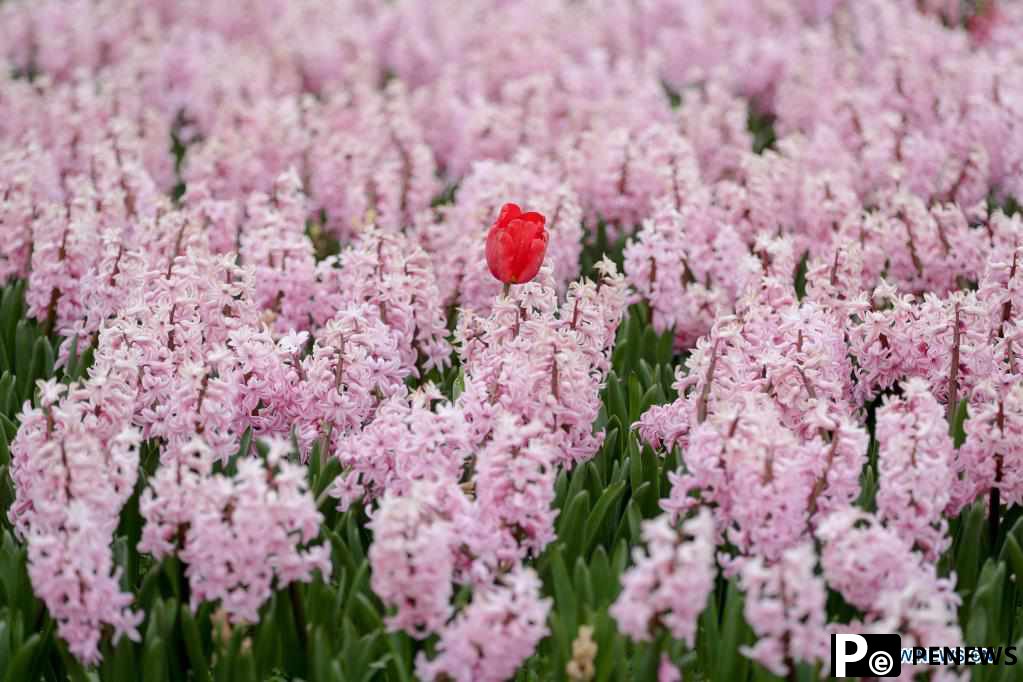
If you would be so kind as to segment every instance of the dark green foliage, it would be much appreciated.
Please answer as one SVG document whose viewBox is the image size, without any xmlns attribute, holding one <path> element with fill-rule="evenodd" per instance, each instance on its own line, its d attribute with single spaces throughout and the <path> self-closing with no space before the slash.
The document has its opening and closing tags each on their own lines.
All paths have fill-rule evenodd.
<svg viewBox="0 0 1023 682">
<path fill-rule="evenodd" d="M 758 154 L 762 153 L 766 150 L 773 149 L 777 136 L 774 127 L 775 118 L 772 114 L 760 113 L 750 109 L 747 121 L 747 128 L 753 136 L 753 151 Z"/>
</svg>

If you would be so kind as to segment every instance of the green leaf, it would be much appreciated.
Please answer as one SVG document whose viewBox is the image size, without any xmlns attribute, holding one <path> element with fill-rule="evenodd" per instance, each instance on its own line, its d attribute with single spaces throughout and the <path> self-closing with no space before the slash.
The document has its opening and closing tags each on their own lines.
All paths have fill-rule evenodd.
<svg viewBox="0 0 1023 682">
<path fill-rule="evenodd" d="M 25 319 L 18 322 L 15 334 L 15 359 L 14 364 L 17 383 L 17 393 L 19 397 L 19 402 L 24 402 L 31 394 L 31 375 L 33 347 L 36 336 L 33 329 Z"/>
<path fill-rule="evenodd" d="M 643 477 L 644 485 L 650 484 L 647 492 L 636 491 L 635 495 L 642 501 L 645 518 L 652 518 L 660 513 L 659 503 L 660 493 L 660 476 L 658 466 L 658 458 L 651 447 L 645 444 L 641 451 L 641 462 L 643 466 Z"/>
<path fill-rule="evenodd" d="M 555 547 L 551 557 L 551 575 L 553 582 L 555 602 L 555 609 L 559 615 L 566 632 L 570 637 L 574 637 L 578 624 L 578 600 L 566 567 L 560 547 Z M 565 642 L 566 648 L 563 653 L 568 657 L 569 653 L 570 642 Z"/>
<path fill-rule="evenodd" d="M 397 670 L 398 678 L 401 682 L 412 682 L 412 678 L 410 674 L 413 662 L 406 642 L 402 641 L 403 636 L 407 641 L 407 636 L 402 633 L 390 633 L 387 637 L 387 643 L 396 664 L 394 667 Z"/>
<path fill-rule="evenodd" d="M 593 607 L 596 601 L 591 574 L 583 557 L 579 556 L 576 561 L 573 573 L 573 585 L 577 597 L 580 604 L 586 606 Z"/>
<path fill-rule="evenodd" d="M 618 418 L 620 424 L 633 423 L 629 418 L 625 394 L 622 388 L 620 380 L 614 370 L 608 373 L 607 384 L 607 405 L 611 416 Z"/>
<path fill-rule="evenodd" d="M 798 300 L 802 300 L 806 294 L 806 283 L 807 267 L 809 255 L 809 251 L 804 252 L 798 263 L 794 272 L 794 289 Z"/>
<path fill-rule="evenodd" d="M 360 564 L 364 561 L 366 557 L 355 514 L 353 509 L 348 516 L 346 524 L 347 546 L 356 564 Z"/>
<path fill-rule="evenodd" d="M 1015 580 L 1018 585 L 1023 585 L 1023 550 L 1020 546 L 1014 535 L 1008 535 L 1002 547 L 1001 553 L 1002 561 L 1008 561 L 1013 573 Z"/>
<path fill-rule="evenodd" d="M 638 376 L 634 373 L 629 375 L 628 380 L 628 387 L 629 423 L 634 423 L 638 420 L 643 397 L 642 387 Z"/>
<path fill-rule="evenodd" d="M 11 658 L 11 627 L 5 618 L 8 614 L 2 611 L 4 618 L 0 619 L 0 671 L 6 670 Z"/>
<path fill-rule="evenodd" d="M 617 459 L 619 428 L 609 426 L 606 431 L 604 442 L 593 462 L 597 468 L 600 475 L 601 482 L 606 486 L 609 481 L 610 469 L 609 464 L 613 458 Z"/>
<path fill-rule="evenodd" d="M 143 579 L 142 584 L 138 591 L 136 601 L 143 609 L 148 608 L 155 595 L 158 593 L 160 576 L 166 570 L 163 561 L 150 567 Z"/>
<path fill-rule="evenodd" d="M 584 554 L 588 554 L 592 548 L 604 526 L 605 519 L 612 506 L 618 502 L 625 490 L 625 482 L 619 482 L 608 487 L 600 497 L 588 516 L 585 524 L 582 550 Z"/>
<path fill-rule="evenodd" d="M 253 438 L 252 427 L 247 427 L 243 434 L 240 441 L 238 450 L 232 459 L 244 457 L 248 456 L 251 448 Z"/>
<path fill-rule="evenodd" d="M 48 339 L 40 335 L 35 342 L 33 350 L 30 387 L 32 387 L 25 399 L 30 398 L 36 382 L 41 380 L 48 379 L 52 376 L 54 363 L 54 353 Z"/>
<path fill-rule="evenodd" d="M 185 646 L 190 662 L 191 668 L 197 680 L 209 682 L 211 679 L 209 667 L 203 649 L 200 633 L 197 624 L 187 604 L 180 604 L 180 614 L 181 628 Z"/>
<path fill-rule="evenodd" d="M 721 623 L 721 644 L 716 658 L 718 664 L 715 679 L 745 679 L 748 673 L 749 659 L 739 653 L 740 646 L 747 644 L 752 640 L 752 634 L 743 617 L 743 596 L 734 580 L 727 583 L 725 600 Z"/>
<path fill-rule="evenodd" d="M 584 520 L 590 511 L 589 495 L 588 491 L 582 490 L 570 502 L 565 512 L 558 520 L 558 537 L 563 538 L 566 544 L 566 553 L 572 559 L 577 555 L 582 538 Z"/>
<path fill-rule="evenodd" d="M 705 608 L 701 613 L 698 619 L 698 625 L 696 645 L 697 653 L 702 670 L 717 670 L 720 675 L 721 662 L 715 654 L 722 645 L 716 605 L 712 604 L 711 608 Z"/>
<path fill-rule="evenodd" d="M 574 500 L 579 493 L 586 489 L 587 478 L 589 474 L 589 470 L 585 468 L 580 468 L 570 474 L 566 474 L 569 478 L 569 485 L 564 499 L 567 502 Z"/>
<path fill-rule="evenodd" d="M 26 641 L 21 644 L 13 658 L 4 678 L 4 682 L 21 682 L 31 679 L 30 672 L 32 668 L 37 651 L 40 647 L 42 640 L 41 634 L 37 633 L 29 637 Z"/>
<path fill-rule="evenodd" d="M 606 489 L 601 473 L 594 462 L 591 460 L 576 468 L 580 473 L 582 469 L 586 469 L 586 490 L 590 493 L 591 499 L 597 500 Z"/>
<path fill-rule="evenodd" d="M 628 342 L 619 340 L 613 348 L 611 366 L 615 372 L 619 371 L 623 372 L 627 371 L 628 356 L 630 352 Z M 621 331 L 618 339 L 622 338 Z"/>
<path fill-rule="evenodd" d="M 278 636 L 282 664 L 284 669 L 295 675 L 304 676 L 308 671 L 309 658 L 311 654 L 312 639 L 303 643 L 299 634 L 292 605 L 288 596 L 281 590 L 273 600 L 273 611 L 271 615 L 275 622 L 274 630 Z M 311 629 L 308 633 L 311 638 L 312 634 Z"/>
<path fill-rule="evenodd" d="M 637 444 L 636 438 L 634 434 L 630 434 L 628 446 L 628 460 L 630 475 L 630 486 L 634 497 L 644 481 L 643 465 L 640 454 L 640 450 Z"/>
<path fill-rule="evenodd" d="M 868 464 L 864 468 L 860 483 L 861 491 L 859 496 L 855 504 L 866 511 L 871 512 L 876 510 L 875 500 L 877 487 L 875 471 L 873 467 Z"/>
<path fill-rule="evenodd" d="M 235 659 L 234 676 L 234 682 L 259 682 L 257 675 L 255 663 L 251 650 L 241 650 Z"/>
<path fill-rule="evenodd" d="M 968 418 L 968 402 L 967 398 L 963 398 L 959 403 L 952 418 L 950 425 L 950 434 L 953 439 L 954 445 L 957 449 L 966 441 L 965 422 Z"/>
<path fill-rule="evenodd" d="M 131 641 L 126 637 L 122 637 L 118 642 L 115 648 L 112 656 L 113 660 L 112 668 L 113 674 L 113 679 L 119 682 L 127 682 L 138 677 L 138 669 L 135 657 L 135 648 Z"/>
<path fill-rule="evenodd" d="M 662 388 L 659 383 L 653 383 L 646 391 L 640 399 L 637 412 L 637 419 L 654 405 L 666 403 L 667 399 Z"/>
<path fill-rule="evenodd" d="M 666 331 L 659 337 L 655 353 L 655 358 L 657 363 L 664 367 L 670 367 L 673 358 L 674 330 L 671 329 Z"/>
<path fill-rule="evenodd" d="M 659 662 L 659 646 L 655 643 L 644 643 L 637 644 L 637 651 L 633 658 L 633 675 L 635 680 L 657 680 L 657 669 Z"/>
<path fill-rule="evenodd" d="M 354 596 L 355 607 L 354 612 L 355 615 L 354 622 L 361 626 L 362 631 L 370 631 L 383 628 L 384 624 L 378 607 L 372 603 L 368 594 L 364 592 L 360 592 Z"/>
<path fill-rule="evenodd" d="M 548 625 L 550 632 L 549 640 L 552 662 L 555 670 L 563 670 L 567 660 L 571 659 L 571 644 L 575 636 L 574 631 L 570 631 L 562 621 L 560 608 L 554 607 L 550 612 L 548 618 Z"/>
<path fill-rule="evenodd" d="M 628 361 L 627 367 L 630 371 L 637 365 L 640 351 L 643 348 L 640 323 L 636 315 L 629 315 L 626 324 L 626 342 L 629 348 Z"/>
<path fill-rule="evenodd" d="M 69 381 L 73 382 L 82 379 L 87 373 L 94 363 L 95 350 L 95 346 L 91 345 L 80 353 L 75 367 L 75 371 L 73 375 L 69 375 L 65 374 L 65 378 Z"/>
<path fill-rule="evenodd" d="M 313 637 L 313 641 L 312 670 L 314 674 L 313 680 L 324 680 L 329 679 L 329 674 L 330 663 L 328 653 L 330 649 L 328 637 L 322 628 L 316 628 Z"/>
<path fill-rule="evenodd" d="M 16 380 L 14 376 L 8 372 L 4 372 L 0 380 L 0 415 L 13 416 L 16 411 L 19 407 L 16 391 Z"/>
<path fill-rule="evenodd" d="M 630 540 L 634 542 L 640 539 L 639 529 L 642 517 L 637 506 L 638 502 L 635 498 L 631 498 L 626 504 L 623 516 L 615 533 L 613 543 L 616 548 L 616 558 L 619 545 L 623 543 L 628 544 Z"/>
<path fill-rule="evenodd" d="M 10 462 L 10 449 L 6 434 L 3 428 L 0 428 L 0 466 L 7 466 Z"/>
<path fill-rule="evenodd" d="M 643 351 L 643 357 L 639 359 L 636 369 L 639 369 L 641 363 L 646 363 L 649 367 L 651 363 L 657 364 L 656 353 L 658 341 L 658 335 L 653 326 L 648 323 L 644 323 L 644 328 L 641 345 Z M 649 381 L 644 385 L 649 386 Z"/>
<path fill-rule="evenodd" d="M 603 613 L 598 618 L 595 629 L 595 640 L 598 644 L 597 659 L 595 663 L 596 682 L 605 682 L 610 679 L 612 674 L 617 671 L 624 675 L 626 656 L 624 639 L 617 635 L 613 621 L 607 614 Z"/>
<path fill-rule="evenodd" d="M 0 301 L 0 340 L 7 342 L 9 353 L 15 349 L 9 345 L 14 340 L 18 323 L 23 318 L 23 304 L 24 282 L 19 282 L 14 285 L 6 288 Z M 12 367 L 16 363 L 13 354 L 9 354 L 7 359 Z"/>
<path fill-rule="evenodd" d="M 590 570 L 594 587 L 595 605 L 599 608 L 605 607 L 611 603 L 617 595 L 617 584 L 611 573 L 610 561 L 603 545 L 598 545 L 592 554 L 590 561 Z"/>
<path fill-rule="evenodd" d="M 10 419 L 4 415 L 0 414 L 0 425 L 4 430 L 7 436 L 9 443 L 13 441 L 17 433 L 18 429 L 17 425 Z"/>
<path fill-rule="evenodd" d="M 66 380 L 73 381 L 76 377 L 76 372 L 79 361 L 78 352 L 78 335 L 76 334 L 72 339 L 69 346 L 67 360 L 64 369 L 64 374 Z"/>
<path fill-rule="evenodd" d="M 964 510 L 957 546 L 955 550 L 957 582 L 957 590 L 964 602 L 960 608 L 960 616 L 963 621 L 969 622 L 969 605 L 972 601 L 972 594 L 977 585 L 980 567 L 980 559 L 983 554 L 981 545 L 984 541 L 984 524 L 986 515 L 983 505 L 977 502 Z"/>
<path fill-rule="evenodd" d="M 147 682 L 164 682 L 169 676 L 167 668 L 167 647 L 160 637 L 146 638 L 145 649 L 142 659 L 142 678 Z"/>
<path fill-rule="evenodd" d="M 655 374 L 653 369 L 646 359 L 641 359 L 638 364 L 637 371 L 640 379 L 641 385 L 644 389 L 648 389 L 656 383 Z M 647 330 L 652 336 L 652 329 L 648 328 Z"/>
</svg>

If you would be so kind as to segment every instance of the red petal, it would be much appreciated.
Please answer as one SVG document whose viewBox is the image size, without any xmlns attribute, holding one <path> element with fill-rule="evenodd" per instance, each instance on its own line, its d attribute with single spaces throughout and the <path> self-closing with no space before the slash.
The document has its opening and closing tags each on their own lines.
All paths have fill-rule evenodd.
<svg viewBox="0 0 1023 682">
<path fill-rule="evenodd" d="M 531 240 L 521 252 L 518 265 L 519 266 L 515 274 L 515 283 L 523 283 L 532 280 L 537 274 L 541 266 L 544 259 L 547 243 L 545 238 L 536 238 Z"/>
<path fill-rule="evenodd" d="M 510 263 L 514 245 L 514 241 L 507 229 L 495 225 L 488 234 L 485 251 L 488 267 L 492 275 L 500 281 L 507 283 L 512 282 Z"/>
<path fill-rule="evenodd" d="M 502 207 L 496 222 L 495 225 L 502 226 L 506 226 L 512 220 L 521 216 L 522 214 L 521 208 L 517 204 L 511 203 L 506 203 Z"/>
<path fill-rule="evenodd" d="M 545 226 L 545 217 L 543 214 L 532 211 L 522 214 L 520 218 L 524 221 L 535 224 L 538 224 L 541 229 Z"/>
</svg>

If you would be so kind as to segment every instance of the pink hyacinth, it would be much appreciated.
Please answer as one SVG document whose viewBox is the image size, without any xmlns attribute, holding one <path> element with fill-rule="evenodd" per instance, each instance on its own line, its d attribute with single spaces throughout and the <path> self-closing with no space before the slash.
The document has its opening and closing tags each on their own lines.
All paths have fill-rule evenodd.
<svg viewBox="0 0 1023 682">
<path fill-rule="evenodd" d="M 761 394 L 748 393 L 735 396 L 735 402 L 698 427 L 690 434 L 688 448 L 684 451 L 685 473 L 669 473 L 672 489 L 669 497 L 662 502 L 662 508 L 678 516 L 701 502 L 711 505 L 717 522 L 729 541 L 743 553 L 754 553 L 773 561 L 806 534 L 810 527 L 811 503 L 815 493 L 815 469 L 824 464 L 821 451 L 809 443 L 802 443 L 796 435 L 778 424 L 778 414 Z"/>
<path fill-rule="evenodd" d="M 132 595 L 121 590 L 119 569 L 110 547 L 122 507 L 132 493 L 138 473 L 140 435 L 113 403 L 109 421 L 93 417 L 93 406 L 103 406 L 102 398 L 80 384 L 68 388 L 52 380 L 40 383 L 40 407 L 26 405 L 21 415 L 22 427 L 11 445 L 11 474 L 15 484 L 15 501 L 8 513 L 11 521 L 28 546 L 28 573 L 34 590 L 46 605 L 70 651 L 83 662 L 99 662 L 99 641 L 104 627 L 112 627 L 115 641 L 125 636 L 137 641 L 144 614 L 131 610 Z M 127 378 L 99 362 L 92 370 L 93 386 L 109 379 L 113 395 Z"/>
<path fill-rule="evenodd" d="M 331 495 L 339 500 L 338 509 L 345 510 L 358 500 L 369 501 L 389 493 L 408 495 L 413 482 L 419 480 L 457 480 L 461 475 L 465 462 L 470 456 L 474 442 L 470 425 L 460 407 L 449 404 L 430 405 L 441 398 L 439 390 L 429 384 L 409 396 L 395 396 L 379 405 L 372 421 L 363 428 L 342 435 L 335 441 L 335 454 L 344 469 L 331 485 Z"/>
<path fill-rule="evenodd" d="M 712 516 L 706 508 L 695 516 L 685 521 L 677 529 L 666 514 L 644 523 L 642 535 L 647 549 L 635 548 L 633 552 L 634 566 L 622 577 L 622 591 L 609 610 L 621 631 L 638 641 L 649 641 L 654 635 L 650 628 L 665 628 L 674 638 L 684 641 L 692 648 L 695 643 L 698 617 L 706 605 L 708 596 L 713 591 L 717 569 L 715 559 L 716 533 Z"/>
<path fill-rule="evenodd" d="M 953 447 L 943 411 L 922 380 L 913 379 L 903 384 L 903 397 L 886 401 L 878 411 L 876 432 L 879 443 L 878 461 L 879 489 L 877 493 L 877 506 L 880 517 L 893 525 L 897 532 L 920 549 L 931 560 L 935 560 L 949 544 L 944 508 L 949 501 L 954 479 Z"/>
<path fill-rule="evenodd" d="M 213 454 L 199 441 L 177 452 L 178 461 L 165 461 L 158 476 L 139 504 L 147 523 L 139 549 L 154 551 L 158 556 L 174 550 L 185 564 L 193 611 L 204 601 L 218 601 L 232 622 L 258 622 L 260 608 L 273 591 L 296 581 L 311 582 L 315 571 L 328 580 L 331 570 L 328 546 L 314 544 L 322 519 L 307 488 L 305 469 L 285 459 L 291 447 L 286 442 L 273 441 L 265 462 L 255 457 L 239 459 L 234 477 L 209 473 Z"/>
<path fill-rule="evenodd" d="M 370 524 L 375 539 L 369 550 L 369 559 L 372 570 L 371 587 L 386 605 L 396 607 L 396 613 L 388 619 L 388 627 L 394 630 L 401 629 L 419 638 L 441 631 L 450 618 L 455 566 L 455 523 L 460 514 L 465 514 L 469 503 L 458 488 L 449 482 L 444 484 L 420 482 L 403 496 L 392 495 L 383 499 Z"/>
<path fill-rule="evenodd" d="M 902 589 L 923 563 L 921 554 L 912 550 L 911 544 L 892 529 L 884 525 L 878 517 L 849 506 L 828 516 L 819 525 L 815 535 L 822 542 L 821 563 L 828 585 L 840 592 L 849 603 L 864 611 L 874 611 L 879 603 L 879 596 L 885 589 Z"/>
<path fill-rule="evenodd" d="M 507 414 L 499 417 L 491 437 L 476 458 L 475 493 L 481 514 L 488 520 L 488 524 L 501 529 L 507 536 L 509 560 L 524 558 L 527 554 L 538 557 L 546 545 L 555 539 L 554 522 L 558 510 L 553 509 L 557 454 L 543 437 L 543 425 L 534 422 L 521 427 L 514 416 Z"/>
<path fill-rule="evenodd" d="M 839 625 L 839 631 L 861 631 L 866 633 L 897 632 L 913 646 L 961 646 L 962 634 L 956 620 L 956 612 L 960 598 L 954 590 L 955 576 L 939 577 L 936 565 L 928 560 L 893 529 L 882 524 L 878 517 L 849 507 L 831 515 L 820 524 L 817 535 L 823 545 L 821 561 L 827 583 L 865 614 L 863 621 Z M 922 666 L 904 666 L 902 679 L 908 680 L 926 668 Z"/>
<path fill-rule="evenodd" d="M 674 327 L 677 344 L 686 348 L 709 331 L 717 315 L 733 311 L 738 296 L 748 281 L 757 274 L 757 267 L 746 260 L 747 246 L 734 229 L 712 208 L 709 193 L 699 185 L 697 179 L 685 183 L 685 196 L 677 198 L 681 205 L 675 206 L 671 200 L 659 207 L 641 228 L 636 239 L 625 249 L 625 268 L 631 284 L 651 305 L 653 325 L 659 331 Z"/>
<path fill-rule="evenodd" d="M 758 557 L 744 561 L 741 570 L 741 584 L 745 594 L 744 616 L 759 639 L 752 647 L 743 647 L 742 653 L 758 662 L 775 674 L 781 676 L 787 675 L 797 661 L 812 664 L 819 662 L 826 667 L 830 659 L 830 646 L 826 625 L 826 604 L 827 594 L 824 581 L 816 569 L 816 557 L 811 543 L 804 542 L 785 551 L 777 563 L 767 564 Z"/>
<path fill-rule="evenodd" d="M 1023 405 L 1023 386 L 1007 379 L 997 383 L 991 381 L 980 384 L 973 393 L 970 416 L 964 424 L 966 440 L 957 452 L 955 468 L 959 475 L 949 507 L 952 513 L 956 513 L 980 497 L 997 490 L 1001 505 L 1019 505 L 1023 499 Z"/>
<path fill-rule="evenodd" d="M 499 682 L 512 676 L 524 660 L 531 655 L 542 638 L 548 633 L 546 619 L 552 604 L 550 598 L 541 598 L 541 582 L 533 569 L 518 567 L 498 578 L 493 586 L 476 590 L 470 603 L 442 630 L 437 647 L 437 656 L 431 660 L 422 652 L 416 658 L 416 674 L 424 680 L 452 679 L 458 682 Z"/>
</svg>

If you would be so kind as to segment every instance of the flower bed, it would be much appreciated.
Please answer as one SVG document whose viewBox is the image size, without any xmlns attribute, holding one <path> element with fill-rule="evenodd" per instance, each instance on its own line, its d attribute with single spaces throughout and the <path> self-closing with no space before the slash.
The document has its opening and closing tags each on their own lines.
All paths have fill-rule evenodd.
<svg viewBox="0 0 1023 682">
<path fill-rule="evenodd" d="M 1023 215 L 1023 3 L 920 0 L 549 2 L 545 0 L 289 0 L 0 0 L 0 629 L 0 679 L 61 681 L 628 680 L 813 680 L 832 675 L 835 635 L 899 634 L 902 649 L 1002 647 L 997 666 L 914 659 L 900 665 L 901 680 L 1017 680 L 1013 648 L 1023 638 Z"/>
</svg>

